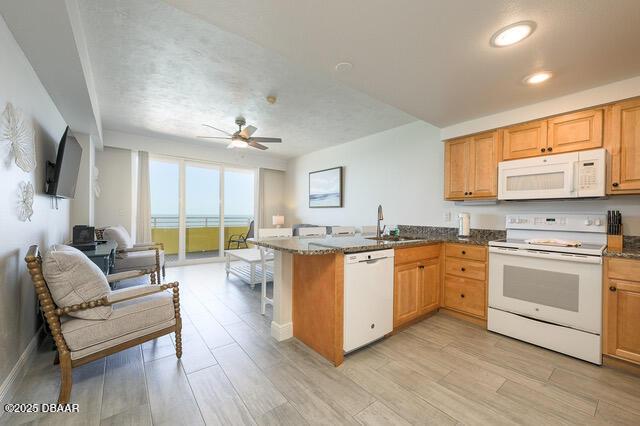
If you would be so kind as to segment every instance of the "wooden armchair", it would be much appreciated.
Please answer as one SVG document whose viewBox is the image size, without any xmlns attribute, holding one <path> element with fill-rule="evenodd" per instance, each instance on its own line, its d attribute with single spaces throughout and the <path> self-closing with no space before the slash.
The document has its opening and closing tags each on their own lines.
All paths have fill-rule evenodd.
<svg viewBox="0 0 640 426">
<path fill-rule="evenodd" d="M 175 333 L 176 356 L 180 358 L 182 354 L 181 321 L 178 282 L 156 285 L 144 285 L 107 292 L 105 296 L 82 302 L 57 306 L 52 293 L 60 296 L 60 287 L 53 292 L 45 280 L 45 275 L 50 276 L 48 271 L 43 272 L 43 261 L 37 245 L 30 247 L 25 258 L 43 314 L 50 329 L 57 351 L 57 358 L 61 371 L 61 382 L 58 403 L 65 404 L 70 400 L 72 385 L 72 369 L 82 365 L 170 333 Z M 79 282 L 87 275 L 86 271 L 97 267 L 87 258 L 88 265 L 82 264 L 82 255 L 77 260 L 82 268 L 74 266 L 62 272 L 75 274 L 69 281 Z M 91 318 L 89 314 L 102 316 L 97 319 Z M 98 268 L 95 276 L 101 276 Z M 86 287 L 80 291 L 87 293 Z M 56 280 L 63 275 L 57 274 Z M 69 300 L 65 295 L 64 300 Z"/>
</svg>

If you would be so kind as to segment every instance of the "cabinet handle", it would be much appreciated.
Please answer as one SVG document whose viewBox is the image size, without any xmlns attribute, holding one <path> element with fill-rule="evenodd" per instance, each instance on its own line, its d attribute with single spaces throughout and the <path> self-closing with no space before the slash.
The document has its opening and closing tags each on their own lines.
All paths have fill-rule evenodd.
<svg viewBox="0 0 640 426">
<path fill-rule="evenodd" d="M 423 269 L 426 267 L 423 265 L 419 265 L 419 269 Z"/>
<path fill-rule="evenodd" d="M 618 289 L 614 286 L 610 286 L 609 289 L 610 291 L 614 292 Z"/>
<path fill-rule="evenodd" d="M 463 250 L 461 253 L 463 254 L 461 255 L 466 255 L 466 251 Z"/>
<path fill-rule="evenodd" d="M 471 193 L 470 191 L 468 195 L 472 195 L 472 191 Z"/>
<path fill-rule="evenodd" d="M 467 194 L 468 196 L 468 192 L 464 192 L 465 197 Z"/>
<path fill-rule="evenodd" d="M 547 150 L 545 148 L 541 148 L 541 152 L 545 153 L 544 152 Z"/>
<path fill-rule="evenodd" d="M 549 152 L 552 152 L 552 149 L 554 148 L 551 147 L 547 148 L 548 153 Z"/>
<path fill-rule="evenodd" d="M 618 187 L 619 185 L 619 183 L 617 182 L 615 182 L 613 183 L 612 184 L 613 187 Z"/>
<path fill-rule="evenodd" d="M 462 266 L 461 271 L 464 272 L 465 270 L 464 266 L 463 268 Z"/>
<path fill-rule="evenodd" d="M 461 294 L 460 297 L 463 298 L 466 296 L 463 294 Z"/>
</svg>

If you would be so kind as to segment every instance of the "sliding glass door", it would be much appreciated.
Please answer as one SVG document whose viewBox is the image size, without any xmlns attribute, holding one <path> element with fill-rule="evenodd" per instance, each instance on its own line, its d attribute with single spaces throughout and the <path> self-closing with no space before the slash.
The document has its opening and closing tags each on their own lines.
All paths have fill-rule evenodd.
<svg viewBox="0 0 640 426">
<path fill-rule="evenodd" d="M 255 174 L 252 170 L 234 169 L 230 169 L 226 168 L 224 174 L 224 214 L 223 218 L 224 226 L 224 240 L 226 243 L 226 248 L 247 248 L 250 246 L 242 241 L 246 238 L 255 236 L 249 234 L 254 231 L 250 228 L 254 221 L 255 201 Z"/>
<path fill-rule="evenodd" d="M 203 259 L 221 256 L 220 243 L 221 210 L 220 195 L 220 171 L 218 167 L 202 164 L 185 162 L 185 260 Z"/>
<path fill-rule="evenodd" d="M 152 240 L 157 243 L 164 243 L 166 262 L 174 262 L 179 260 L 180 238 L 179 234 L 180 222 L 180 165 L 178 161 L 167 159 L 155 159 L 149 162 L 151 211 L 151 218 Z"/>
<path fill-rule="evenodd" d="M 256 197 L 256 171 L 251 169 L 227 168 L 223 165 L 163 157 L 151 158 L 150 165 L 152 232 L 154 241 L 164 243 L 168 262 L 176 264 L 198 262 L 223 259 L 225 249 L 230 245 L 232 249 L 248 247 L 241 242 L 248 237 L 249 228 L 255 217 Z"/>
</svg>

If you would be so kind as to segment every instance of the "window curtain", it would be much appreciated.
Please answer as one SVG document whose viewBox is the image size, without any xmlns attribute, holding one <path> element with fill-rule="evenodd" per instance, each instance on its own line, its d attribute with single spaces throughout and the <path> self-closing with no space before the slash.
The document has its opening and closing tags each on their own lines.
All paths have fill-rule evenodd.
<svg viewBox="0 0 640 426">
<path fill-rule="evenodd" d="M 145 243 L 152 242 L 151 225 L 151 212 L 150 189 L 149 166 L 149 153 L 145 151 L 138 151 L 138 184 L 136 226 L 136 243 Z"/>
</svg>

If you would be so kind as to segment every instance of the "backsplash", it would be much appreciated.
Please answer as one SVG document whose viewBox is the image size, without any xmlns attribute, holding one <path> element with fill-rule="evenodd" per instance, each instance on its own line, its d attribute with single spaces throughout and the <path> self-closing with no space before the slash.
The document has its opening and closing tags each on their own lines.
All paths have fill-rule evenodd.
<svg viewBox="0 0 640 426">
<path fill-rule="evenodd" d="M 401 235 L 412 236 L 446 237 L 450 238 L 458 236 L 458 229 L 451 227 L 419 226 L 409 225 L 397 225 Z M 504 239 L 506 238 L 506 231 L 502 230 L 478 229 L 471 228 L 469 239 L 481 241 L 488 241 Z"/>
</svg>

